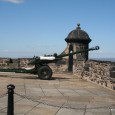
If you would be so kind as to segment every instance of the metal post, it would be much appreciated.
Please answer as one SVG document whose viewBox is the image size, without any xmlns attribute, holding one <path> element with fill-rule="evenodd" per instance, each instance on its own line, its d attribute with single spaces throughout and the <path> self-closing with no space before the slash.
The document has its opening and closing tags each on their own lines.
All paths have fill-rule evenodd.
<svg viewBox="0 0 115 115">
<path fill-rule="evenodd" d="M 15 86 L 11 84 L 10 83 L 7 87 L 8 91 L 8 100 L 7 111 L 7 115 L 14 115 L 14 95 L 13 97 Z"/>
<path fill-rule="evenodd" d="M 73 51 L 73 45 L 70 45 L 69 48 L 69 58 L 68 67 L 68 71 L 71 72 L 73 71 L 73 53 L 72 55 Z"/>
</svg>

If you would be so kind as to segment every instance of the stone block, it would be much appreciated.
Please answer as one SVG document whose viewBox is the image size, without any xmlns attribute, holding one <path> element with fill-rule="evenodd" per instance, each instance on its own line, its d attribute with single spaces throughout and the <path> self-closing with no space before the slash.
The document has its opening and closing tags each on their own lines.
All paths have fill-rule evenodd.
<svg viewBox="0 0 115 115">
<path fill-rule="evenodd" d="M 114 67 L 110 67 L 112 68 L 109 70 L 114 71 L 115 71 L 115 66 L 112 66 Z"/>
<path fill-rule="evenodd" d="M 87 66 L 85 66 L 84 69 L 84 71 L 89 71 L 89 67 Z"/>
<path fill-rule="evenodd" d="M 9 63 L 9 68 L 18 68 L 18 63 L 11 63 L 10 65 Z"/>
<path fill-rule="evenodd" d="M 110 76 L 111 78 L 115 78 L 115 71 L 110 71 Z"/>
<path fill-rule="evenodd" d="M 115 90 L 115 84 L 113 84 L 112 87 L 113 90 Z"/>
<path fill-rule="evenodd" d="M 115 83 L 115 78 L 112 78 L 109 80 L 113 83 Z"/>
</svg>

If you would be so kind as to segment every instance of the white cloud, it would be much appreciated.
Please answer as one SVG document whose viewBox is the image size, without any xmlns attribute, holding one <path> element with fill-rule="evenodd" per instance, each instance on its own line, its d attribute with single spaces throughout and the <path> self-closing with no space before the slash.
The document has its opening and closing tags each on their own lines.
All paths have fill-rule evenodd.
<svg viewBox="0 0 115 115">
<path fill-rule="evenodd" d="M 5 2 L 9 2 L 17 4 L 22 3 L 25 1 L 23 0 L 0 0 L 0 1 Z"/>
</svg>

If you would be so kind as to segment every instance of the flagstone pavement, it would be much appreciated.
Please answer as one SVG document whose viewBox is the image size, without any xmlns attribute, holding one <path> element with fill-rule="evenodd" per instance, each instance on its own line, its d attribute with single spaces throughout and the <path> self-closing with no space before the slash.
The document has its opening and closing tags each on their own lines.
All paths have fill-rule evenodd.
<svg viewBox="0 0 115 115">
<path fill-rule="evenodd" d="M 36 75 L 27 74 L 11 73 L 7 73 L 1 72 L 0 75 L 0 115 L 6 115 L 7 113 L 7 104 L 8 102 L 7 85 L 11 84 L 15 85 L 14 94 L 14 115 L 115 115 L 115 92 L 97 85 L 93 83 L 78 78 L 69 73 L 64 73 L 58 74 L 60 73 L 54 73 L 53 75 L 53 79 L 51 80 L 42 80 L 38 79 Z"/>
</svg>

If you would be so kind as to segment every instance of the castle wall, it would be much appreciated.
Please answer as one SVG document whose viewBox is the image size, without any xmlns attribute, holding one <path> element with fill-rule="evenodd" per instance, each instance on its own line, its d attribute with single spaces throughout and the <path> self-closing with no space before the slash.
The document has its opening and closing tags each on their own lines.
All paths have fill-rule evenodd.
<svg viewBox="0 0 115 115">
<path fill-rule="evenodd" d="M 93 82 L 94 83 L 110 89 L 115 90 L 115 62 L 100 61 L 96 60 L 89 60 L 87 61 L 76 61 L 76 63 L 74 63 L 73 70 L 73 75 L 77 77 L 78 78 Z M 64 65 L 52 66 L 53 71 L 56 72 L 67 72 L 67 66 L 66 64 Z"/>
<path fill-rule="evenodd" d="M 10 59 L 11 58 L 1 58 L 0 61 L 0 68 L 14 68 L 27 67 L 28 65 L 28 63 L 30 59 L 24 58 L 15 59 L 11 59 L 12 60 L 10 63 Z"/>
<path fill-rule="evenodd" d="M 73 74 L 76 76 L 81 78 L 95 83 L 108 88 L 115 90 L 115 64 L 114 62 L 100 61 L 93 60 L 90 60 L 85 62 L 80 61 L 82 62 L 77 62 L 77 66 L 75 67 L 74 68 Z"/>
<path fill-rule="evenodd" d="M 86 61 L 76 61 L 76 64 L 74 61 L 73 71 L 73 75 L 77 77 L 78 78 L 87 80 L 102 86 L 105 87 L 109 88 L 113 90 L 115 90 L 115 62 L 100 61 L 92 60 L 87 60 L 89 61 L 84 62 Z M 28 65 L 28 63 L 30 59 L 23 58 L 19 59 L 12 59 L 13 63 L 8 63 L 9 59 L 5 58 L 1 58 L 0 61 L 0 68 L 14 68 L 27 67 Z M 60 64 L 60 63 L 56 65 L 57 64 L 49 64 L 52 69 L 54 73 L 57 72 L 67 72 L 67 67 L 68 69 L 67 63 L 68 62 L 64 63 Z"/>
</svg>

